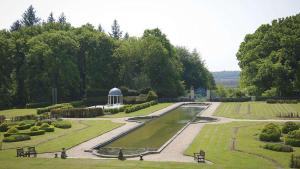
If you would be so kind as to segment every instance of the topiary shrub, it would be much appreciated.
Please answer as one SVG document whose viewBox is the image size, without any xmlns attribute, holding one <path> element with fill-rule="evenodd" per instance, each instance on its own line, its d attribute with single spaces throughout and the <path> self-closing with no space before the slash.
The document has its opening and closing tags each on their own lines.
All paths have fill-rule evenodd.
<svg viewBox="0 0 300 169">
<path fill-rule="evenodd" d="M 30 128 L 30 131 L 39 131 L 40 128 L 38 126 L 34 126 Z"/>
<path fill-rule="evenodd" d="M 43 130 L 39 130 L 35 131 L 31 131 L 25 134 L 27 134 L 31 136 L 36 136 L 45 134 L 45 131 Z"/>
<path fill-rule="evenodd" d="M 7 136 L 15 135 L 19 133 L 18 129 L 16 127 L 12 127 L 8 129 L 6 133 L 4 133 L 4 137 L 9 137 Z"/>
<path fill-rule="evenodd" d="M 5 137 L 3 140 L 3 142 L 16 142 L 21 141 L 30 140 L 30 136 L 28 135 L 10 135 L 12 136 Z"/>
<path fill-rule="evenodd" d="M 294 122 L 287 122 L 283 125 L 282 129 L 282 133 L 286 134 L 291 131 L 298 130 L 299 128 L 299 126 Z"/>
<path fill-rule="evenodd" d="M 28 124 L 23 121 L 22 122 L 18 124 L 19 125 L 15 127 L 19 130 L 24 130 L 29 129 L 32 125 L 33 124 Z"/>
<path fill-rule="evenodd" d="M 40 128 L 40 130 L 44 130 L 46 132 L 54 132 L 54 127 L 49 125 L 48 123 L 43 123 Z"/>
<path fill-rule="evenodd" d="M 291 131 L 286 135 L 285 140 L 285 144 L 297 147 L 300 147 L 300 130 L 293 130 L 295 131 Z"/>
<path fill-rule="evenodd" d="M 53 124 L 54 126 L 58 128 L 67 129 L 72 127 L 72 125 L 70 121 L 55 121 Z"/>
<path fill-rule="evenodd" d="M 267 144 L 263 146 L 263 148 L 274 151 L 283 152 L 293 152 L 293 147 L 288 145 L 280 144 Z"/>
<path fill-rule="evenodd" d="M 8 124 L 7 123 L 3 123 L 1 124 L 0 125 L 0 132 L 6 132 L 8 129 Z"/>
<path fill-rule="evenodd" d="M 264 127 L 259 136 L 259 139 L 262 141 L 274 141 L 272 142 L 280 141 L 281 132 L 279 127 L 276 125 L 272 123 L 271 123 L 269 124 L 268 124 Z"/>
<path fill-rule="evenodd" d="M 150 90 L 147 95 L 147 101 L 149 101 L 156 100 L 158 97 L 156 93 L 152 90 Z"/>
</svg>

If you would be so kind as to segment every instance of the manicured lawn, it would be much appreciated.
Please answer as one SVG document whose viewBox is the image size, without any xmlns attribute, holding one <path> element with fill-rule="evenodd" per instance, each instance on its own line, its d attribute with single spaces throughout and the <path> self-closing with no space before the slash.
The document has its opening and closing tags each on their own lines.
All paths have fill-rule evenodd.
<svg viewBox="0 0 300 169">
<path fill-rule="evenodd" d="M 144 116 L 152 113 L 159 110 L 167 107 L 173 104 L 174 103 L 159 103 L 159 104 L 151 106 L 147 108 L 139 110 L 134 112 L 128 113 L 122 112 L 115 114 L 111 115 L 101 116 L 99 117 L 105 117 L 114 118 L 127 117 L 140 116 Z"/>
<path fill-rule="evenodd" d="M 202 148 L 206 153 L 207 159 L 218 165 L 220 165 L 225 168 L 241 168 L 245 169 L 262 168 L 266 169 L 279 168 L 288 168 L 290 157 L 292 153 L 277 152 L 261 148 L 260 146 L 264 145 L 265 143 L 258 140 L 258 134 L 263 127 L 267 123 L 249 122 L 232 122 L 232 123 L 213 125 L 214 124 L 205 125 L 193 142 L 185 152 L 186 155 L 190 155 L 192 156 L 194 152 L 198 152 Z M 295 148 L 296 152 L 292 152 L 295 154 L 300 154 L 300 148 Z M 236 142 L 233 144 L 234 137 Z"/>
<path fill-rule="evenodd" d="M 97 121 L 91 120 L 85 121 L 71 121 L 73 127 L 69 129 L 63 129 L 55 128 L 55 132 L 49 132 L 44 135 L 36 136 L 31 136 L 31 140 L 19 142 L 7 143 L 2 143 L 2 149 L 7 149 L 19 147 L 30 146 L 36 146 L 38 153 L 45 152 L 49 152 L 60 151 L 62 147 L 69 148 L 83 142 L 109 131 L 122 125 L 121 123 L 114 123 L 110 121 L 106 120 L 101 120 Z"/>
<path fill-rule="evenodd" d="M 277 119 L 280 117 L 276 117 L 281 113 L 296 112 L 299 112 L 299 116 L 300 114 L 300 103 L 296 104 L 268 104 L 264 102 L 230 102 L 226 103 L 221 103 L 221 104 L 218 108 L 214 114 L 214 115 L 232 118 L 245 119 Z"/>
<path fill-rule="evenodd" d="M 5 118 L 10 118 L 14 116 L 27 115 L 37 114 L 36 111 L 36 109 L 9 109 L 7 110 L 2 110 L 0 111 L 0 115 L 3 115 L 7 117 Z"/>
<path fill-rule="evenodd" d="M 127 161 L 109 160 L 104 160 L 82 159 L 67 159 L 63 160 L 58 158 L 59 159 L 29 158 L 31 159 L 25 158 L 16 158 L 11 156 L 15 156 L 14 151 L 0 151 L 0 168 L 7 169 L 54 169 L 52 168 L 61 169 L 197 169 L 201 168 L 210 169 L 217 169 L 216 165 L 210 165 L 190 163 L 165 162 L 157 162 L 139 161 L 125 160 Z"/>
</svg>

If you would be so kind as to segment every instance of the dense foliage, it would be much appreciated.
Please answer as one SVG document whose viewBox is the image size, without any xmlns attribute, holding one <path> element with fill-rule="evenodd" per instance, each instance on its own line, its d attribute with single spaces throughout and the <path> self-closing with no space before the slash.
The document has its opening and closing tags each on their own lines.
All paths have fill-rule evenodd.
<svg viewBox="0 0 300 169">
<path fill-rule="evenodd" d="M 241 79 L 240 84 L 242 88 L 245 88 L 250 95 L 277 96 L 296 96 L 300 94 L 300 20 L 300 13 L 294 16 L 273 20 L 271 24 L 263 24 L 252 34 L 247 34 L 243 42 L 241 44 L 237 56 L 241 70 Z"/>
<path fill-rule="evenodd" d="M 282 133 L 286 134 L 290 132 L 291 131 L 298 130 L 299 128 L 299 126 L 294 122 L 285 122 L 285 123 L 282 128 Z"/>
<path fill-rule="evenodd" d="M 209 88 L 214 86 L 213 80 L 212 76 L 205 66 L 199 55 L 196 51 L 191 53 L 187 49 L 174 47 L 163 33 L 158 29 L 145 30 L 142 37 L 129 37 L 128 33 L 125 33 L 125 37 L 122 37 L 122 32 L 116 20 L 113 22 L 112 31 L 109 35 L 104 32 L 100 25 L 97 30 L 90 24 L 86 24 L 80 27 L 76 28 L 67 22 L 66 18 L 63 13 L 56 22 L 52 12 L 47 21 L 41 23 L 39 18 L 35 15 L 35 11 L 31 5 L 23 15 L 22 19 L 15 22 L 12 26 L 10 31 L 4 30 L 0 30 L 0 94 L 0 108 L 15 106 L 24 106 L 28 103 L 34 103 L 39 102 L 43 104 L 51 103 L 56 89 L 58 102 L 65 102 L 73 100 L 80 100 L 86 97 L 88 90 L 104 90 L 106 96 L 109 89 L 115 86 L 124 86 L 132 89 L 139 90 L 145 88 L 150 88 L 154 90 L 159 97 L 176 97 L 182 95 L 185 89 L 192 85 L 195 87 Z"/>
<path fill-rule="evenodd" d="M 297 147 L 300 147 L 300 130 L 295 130 L 290 132 L 286 135 L 285 140 L 285 144 Z"/>
<path fill-rule="evenodd" d="M 259 138 L 261 141 L 265 141 L 272 142 L 280 141 L 281 132 L 280 128 L 276 125 L 272 123 L 270 123 L 266 125 L 261 132 L 259 136 Z"/>
<path fill-rule="evenodd" d="M 59 118 L 63 117 L 64 118 L 87 118 L 100 116 L 104 114 L 102 108 L 70 108 L 68 109 L 55 109 L 51 110 L 51 117 Z"/>
</svg>

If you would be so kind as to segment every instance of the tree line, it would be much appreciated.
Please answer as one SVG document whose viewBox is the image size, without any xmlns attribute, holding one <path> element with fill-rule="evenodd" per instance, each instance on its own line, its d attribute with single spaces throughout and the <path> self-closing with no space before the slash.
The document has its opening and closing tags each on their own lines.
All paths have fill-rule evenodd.
<svg viewBox="0 0 300 169">
<path fill-rule="evenodd" d="M 57 89 L 58 101 L 80 100 L 86 96 L 87 91 L 100 89 L 107 90 L 113 87 L 124 86 L 131 89 L 141 90 L 146 88 L 150 88 L 157 92 L 159 97 L 177 97 L 183 95 L 185 90 L 192 86 L 195 88 L 215 88 L 214 80 L 197 51 L 191 52 L 183 47 L 175 47 L 158 28 L 145 30 L 142 37 L 132 37 L 127 33 L 123 34 L 117 21 L 113 22 L 111 33 L 106 33 L 100 25 L 96 28 L 92 25 L 88 23 L 77 28 L 68 23 L 65 15 L 62 13 L 57 20 L 53 17 L 53 13 L 51 13 L 46 21 L 41 22 L 40 18 L 36 16 L 35 9 L 31 5 L 24 13 L 21 19 L 13 23 L 10 30 L 0 30 L 0 60 L 1 64 L 0 71 L 0 107 L 23 106 L 27 103 L 50 101 L 53 87 Z"/>
<path fill-rule="evenodd" d="M 236 56 L 237 56 L 241 70 L 240 87 L 247 95 L 266 96 L 271 96 L 290 97 L 299 96 L 300 92 L 300 14 L 297 15 L 273 20 L 271 24 L 262 24 L 254 33 L 246 35 L 243 42 L 241 44 Z"/>
</svg>

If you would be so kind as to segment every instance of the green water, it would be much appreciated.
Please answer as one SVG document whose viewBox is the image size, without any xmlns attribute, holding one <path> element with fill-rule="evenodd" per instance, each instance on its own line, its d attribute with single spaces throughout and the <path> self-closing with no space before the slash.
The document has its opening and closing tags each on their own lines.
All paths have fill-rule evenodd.
<svg viewBox="0 0 300 169">
<path fill-rule="evenodd" d="M 115 147 L 126 149 L 137 149 L 144 148 L 157 149 L 161 147 L 165 143 L 176 133 L 186 124 L 195 117 L 195 115 L 199 113 L 203 108 L 199 107 L 180 107 L 174 110 L 173 110 L 158 118 L 146 123 L 145 125 L 135 130 L 124 136 L 109 144 L 104 148 Z"/>
</svg>

